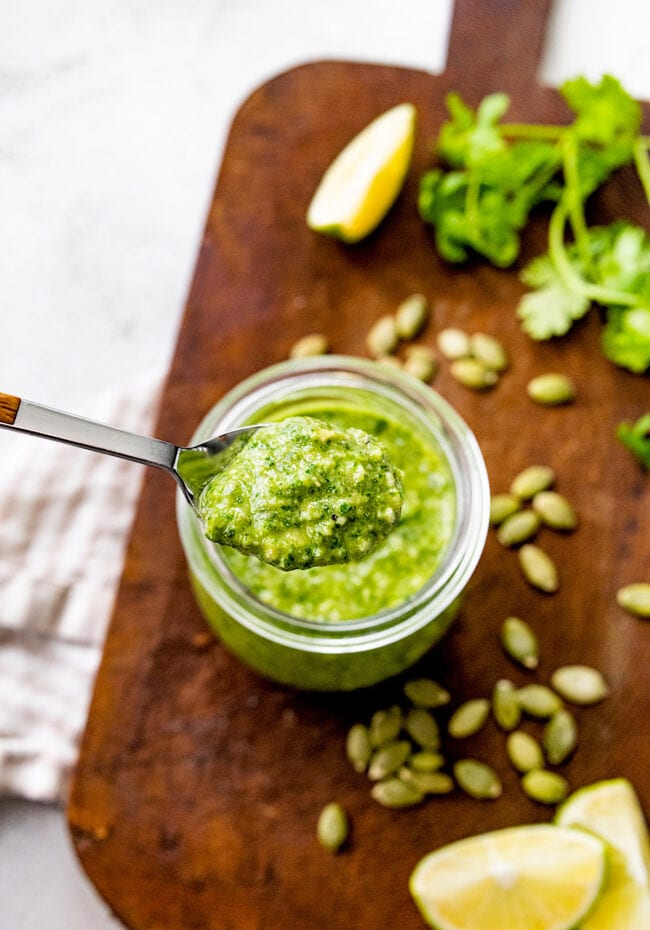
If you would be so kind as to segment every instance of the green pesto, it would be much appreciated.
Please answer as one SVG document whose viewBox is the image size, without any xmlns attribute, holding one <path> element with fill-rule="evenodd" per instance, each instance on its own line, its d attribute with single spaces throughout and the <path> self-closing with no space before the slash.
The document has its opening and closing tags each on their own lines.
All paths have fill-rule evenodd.
<svg viewBox="0 0 650 930">
<path fill-rule="evenodd" d="M 379 441 L 358 428 L 335 426 L 310 416 L 293 416 L 257 429 L 228 460 L 224 468 L 211 478 L 198 497 L 198 509 L 206 536 L 213 541 L 229 546 L 285 571 L 343 563 L 363 558 L 398 524 L 402 504 L 401 482 Z"/>
<path fill-rule="evenodd" d="M 301 571 L 284 572 L 232 549 L 224 548 L 223 555 L 231 569 L 259 599 L 277 609 L 303 619 L 334 621 L 365 617 L 401 603 L 416 593 L 438 568 L 448 548 L 454 529 L 456 506 L 454 483 L 448 461 L 433 439 L 425 437 L 410 424 L 344 404 L 315 400 L 305 402 L 300 412 L 343 429 L 358 428 L 379 439 L 392 465 L 402 473 L 403 499 L 401 520 L 366 558 L 346 564 L 316 567 Z"/>
</svg>

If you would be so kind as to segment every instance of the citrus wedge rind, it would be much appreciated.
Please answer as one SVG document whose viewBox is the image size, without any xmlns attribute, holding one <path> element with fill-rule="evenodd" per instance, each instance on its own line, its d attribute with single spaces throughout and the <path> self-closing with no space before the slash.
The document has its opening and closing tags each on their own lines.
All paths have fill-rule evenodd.
<svg viewBox="0 0 650 930">
<path fill-rule="evenodd" d="M 415 134 L 416 110 L 412 104 L 404 103 L 392 108 L 376 118 L 352 139 L 334 160 L 324 174 L 307 211 L 307 223 L 310 228 L 350 243 L 357 242 L 375 229 L 387 213 L 401 190 L 411 161 Z"/>
<path fill-rule="evenodd" d="M 437 930 L 564 930 L 572 930 L 585 919 L 600 895 L 606 874 L 607 847 L 600 839 L 588 833 L 546 824 L 539 824 L 505 829 L 468 838 L 444 847 L 424 857 L 413 871 L 410 881 L 410 891 L 424 919 Z"/>
</svg>

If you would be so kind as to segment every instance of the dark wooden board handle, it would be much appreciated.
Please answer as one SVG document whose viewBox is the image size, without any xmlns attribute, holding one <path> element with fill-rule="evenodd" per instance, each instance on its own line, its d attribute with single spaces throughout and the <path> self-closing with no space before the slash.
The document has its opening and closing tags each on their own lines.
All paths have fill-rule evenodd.
<svg viewBox="0 0 650 930">
<path fill-rule="evenodd" d="M 21 402 L 21 398 L 0 392 L 0 424 L 13 425 Z"/>
</svg>

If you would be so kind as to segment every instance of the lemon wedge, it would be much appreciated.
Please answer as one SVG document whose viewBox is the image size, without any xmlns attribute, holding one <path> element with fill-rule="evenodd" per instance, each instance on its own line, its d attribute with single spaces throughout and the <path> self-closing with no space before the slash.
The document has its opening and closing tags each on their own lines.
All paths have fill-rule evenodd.
<svg viewBox="0 0 650 930">
<path fill-rule="evenodd" d="M 350 243 L 359 241 L 375 229 L 393 204 L 403 185 L 411 160 L 415 136 L 416 110 L 412 104 L 403 103 L 387 111 L 375 119 L 350 141 L 334 160 L 323 176 L 308 209 L 306 222 L 310 228 Z"/>
<path fill-rule="evenodd" d="M 648 930 L 650 926 L 650 845 L 647 826 L 636 793 L 627 779 L 620 778 L 599 782 L 581 789 L 572 794 L 558 811 L 556 822 L 564 826 L 583 828 L 604 839 L 611 847 L 609 874 L 602 895 L 592 913 L 582 925 L 581 930 Z"/>
<path fill-rule="evenodd" d="M 509 828 L 471 837 L 444 847 L 424 857 L 411 874 L 410 891 L 424 919 L 437 930 L 570 930 L 581 924 L 600 895 L 606 872 L 607 846 L 595 836 L 586 832 L 547 824 L 537 824 Z"/>
</svg>

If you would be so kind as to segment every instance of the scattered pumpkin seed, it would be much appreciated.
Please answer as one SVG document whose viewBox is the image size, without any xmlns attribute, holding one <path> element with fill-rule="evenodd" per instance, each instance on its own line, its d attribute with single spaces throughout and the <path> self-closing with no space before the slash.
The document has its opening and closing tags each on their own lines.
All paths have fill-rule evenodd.
<svg viewBox="0 0 650 930">
<path fill-rule="evenodd" d="M 448 691 L 432 679 L 426 678 L 420 678 L 418 679 L 412 679 L 406 682 L 403 689 L 406 696 L 411 702 L 417 706 L 428 708 L 434 708 L 446 705 L 450 702 L 451 697 Z"/>
<path fill-rule="evenodd" d="M 575 383 L 567 376 L 557 373 L 545 373 L 534 378 L 528 382 L 527 393 L 530 398 L 537 403 L 550 406 L 560 405 L 569 403 L 575 399 L 576 393 Z"/>
<path fill-rule="evenodd" d="M 368 333 L 366 339 L 366 343 L 369 353 L 374 357 L 379 357 L 392 354 L 397 347 L 399 340 L 396 328 L 395 318 L 391 315 L 383 315 L 374 324 Z"/>
<path fill-rule="evenodd" d="M 421 345 L 415 345 L 407 347 L 405 360 L 403 364 L 403 370 L 420 380 L 426 383 L 432 381 L 438 370 L 438 362 L 434 351 L 427 346 Z"/>
<path fill-rule="evenodd" d="M 516 730 L 508 734 L 506 742 L 506 748 L 509 759 L 517 771 L 522 773 L 544 768 L 544 753 L 540 744 L 533 736 L 522 730 Z"/>
<path fill-rule="evenodd" d="M 475 698 L 467 701 L 460 705 L 451 716 L 448 723 L 448 734 L 454 738 L 466 738 L 473 735 L 481 730 L 489 716 L 490 706 L 489 701 L 484 698 Z"/>
<path fill-rule="evenodd" d="M 407 763 L 408 767 L 415 771 L 425 773 L 437 772 L 444 765 L 446 760 L 443 755 L 437 752 L 428 750 L 422 750 L 414 753 L 408 758 Z"/>
<path fill-rule="evenodd" d="M 319 333 L 313 333 L 304 336 L 296 341 L 290 349 L 290 358 L 302 358 L 323 355 L 329 351 L 329 344 L 326 336 Z"/>
<path fill-rule="evenodd" d="M 650 618 L 650 583 L 642 582 L 637 582 L 621 587 L 618 591 L 616 597 L 618 605 L 624 610 L 635 616 L 646 619 Z"/>
<path fill-rule="evenodd" d="M 551 685 L 561 696 L 575 704 L 582 705 L 591 705 L 604 699 L 609 694 L 609 687 L 601 672 L 587 665 L 576 664 L 563 666 L 555 670 L 551 677 Z"/>
<path fill-rule="evenodd" d="M 521 705 L 519 703 L 516 686 L 508 679 L 501 679 L 496 682 L 492 694 L 492 712 L 495 720 L 501 729 L 505 731 L 511 731 L 519 725 L 522 713 Z"/>
<path fill-rule="evenodd" d="M 510 487 L 510 492 L 517 497 L 523 500 L 527 500 L 533 498 L 537 493 L 548 489 L 554 484 L 555 478 L 555 473 L 553 469 L 545 465 L 531 465 L 526 468 L 517 474 L 513 480 Z"/>
<path fill-rule="evenodd" d="M 521 569 L 527 581 L 534 587 L 546 593 L 553 593 L 559 589 L 559 579 L 556 566 L 548 554 L 541 548 L 531 543 L 526 543 L 519 550 L 519 560 Z"/>
<path fill-rule="evenodd" d="M 372 752 L 372 746 L 368 729 L 363 723 L 356 723 L 348 731 L 346 739 L 346 754 L 355 771 L 362 773 L 366 771 Z"/>
<path fill-rule="evenodd" d="M 450 371 L 455 380 L 467 388 L 480 391 L 488 389 L 494 386 L 498 379 L 497 373 L 485 367 L 481 362 L 476 359 L 467 357 L 454 360 L 450 366 Z"/>
<path fill-rule="evenodd" d="M 424 801 L 424 794 L 398 777 L 395 776 L 374 784 L 370 792 L 373 799 L 386 808 L 398 809 L 416 806 Z"/>
<path fill-rule="evenodd" d="M 496 771 L 490 766 L 476 759 L 467 758 L 459 760 L 453 765 L 453 770 L 456 781 L 461 789 L 470 796 L 476 799 L 495 799 L 502 794 L 502 783 Z"/>
<path fill-rule="evenodd" d="M 563 707 L 561 698 L 547 686 L 539 683 L 531 683 L 518 689 L 517 695 L 521 707 L 524 712 L 536 718 L 549 718 Z"/>
<path fill-rule="evenodd" d="M 532 499 L 532 506 L 534 511 L 545 525 L 553 529 L 565 531 L 574 530 L 578 524 L 578 518 L 574 508 L 565 497 L 553 491 L 539 491 Z"/>
<path fill-rule="evenodd" d="M 492 371 L 501 372 L 505 371 L 508 367 L 508 357 L 505 349 L 501 342 L 493 336 L 481 332 L 470 335 L 470 352 L 473 357 L 479 361 L 487 368 Z"/>
<path fill-rule="evenodd" d="M 421 772 L 405 767 L 399 771 L 399 778 L 412 788 L 424 795 L 441 795 L 450 793 L 454 787 L 454 782 L 450 775 L 438 771 L 434 772 Z"/>
<path fill-rule="evenodd" d="M 500 636 L 503 647 L 509 657 L 527 669 L 536 669 L 539 663 L 539 649 L 537 637 L 528 623 L 517 617 L 512 616 L 505 619 L 501 627 Z"/>
<path fill-rule="evenodd" d="M 340 804 L 336 802 L 330 802 L 322 810 L 317 821 L 317 837 L 322 846 L 332 852 L 338 852 L 346 841 L 349 834 L 349 822 L 347 814 Z"/>
<path fill-rule="evenodd" d="M 403 365 L 401 359 L 394 355 L 380 355 L 375 358 L 377 362 L 391 368 L 399 370 L 403 370 Z"/>
<path fill-rule="evenodd" d="M 542 742 L 547 760 L 552 765 L 560 765 L 566 760 L 576 747 L 578 738 L 578 732 L 576 720 L 569 710 L 563 708 L 554 713 L 544 728 Z"/>
<path fill-rule="evenodd" d="M 569 786 L 567 780 L 560 774 L 543 769 L 526 772 L 521 779 L 521 785 L 524 792 L 531 799 L 541 803 L 553 805 L 561 802 L 568 796 Z"/>
<path fill-rule="evenodd" d="M 521 544 L 531 539 L 536 535 L 541 523 L 540 518 L 537 513 L 532 510 L 521 510 L 505 519 L 498 529 L 497 534 L 497 538 L 500 543 L 507 547 L 513 547 Z"/>
<path fill-rule="evenodd" d="M 429 301 L 422 293 L 414 293 L 401 302 L 396 311 L 395 318 L 396 331 L 399 337 L 405 340 L 410 340 L 415 338 L 422 332 L 429 318 Z"/>
<path fill-rule="evenodd" d="M 368 778 L 373 781 L 378 781 L 398 771 L 404 764 L 408 758 L 411 752 L 411 745 L 406 739 L 385 744 L 375 751 L 370 760 L 368 771 Z"/>
<path fill-rule="evenodd" d="M 420 707 L 415 707 L 410 709 L 406 717 L 405 724 L 405 728 L 410 737 L 422 748 L 434 751 L 438 749 L 440 745 L 440 736 L 438 724 L 433 716 L 427 709 Z"/>
<path fill-rule="evenodd" d="M 438 333 L 437 340 L 438 347 L 443 355 L 450 360 L 454 360 L 464 358 L 470 355 L 470 336 L 462 330 L 457 328 L 450 327 L 442 330 Z"/>
<path fill-rule="evenodd" d="M 514 495 L 507 493 L 499 493 L 492 496 L 490 502 L 490 521 L 491 525 L 496 526 L 500 525 L 506 519 L 516 513 L 521 509 L 521 500 Z"/>
<path fill-rule="evenodd" d="M 370 745 L 374 748 L 395 740 L 399 734 L 403 724 L 403 715 L 401 709 L 398 705 L 394 705 L 389 708 L 379 710 L 374 712 L 371 718 L 369 730 Z"/>
</svg>

